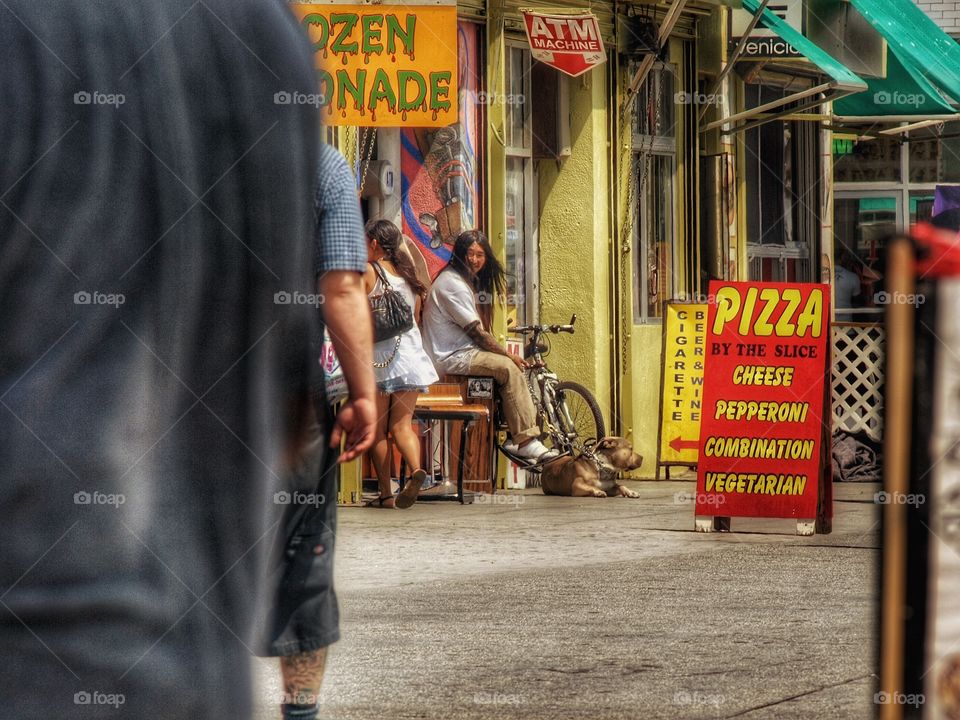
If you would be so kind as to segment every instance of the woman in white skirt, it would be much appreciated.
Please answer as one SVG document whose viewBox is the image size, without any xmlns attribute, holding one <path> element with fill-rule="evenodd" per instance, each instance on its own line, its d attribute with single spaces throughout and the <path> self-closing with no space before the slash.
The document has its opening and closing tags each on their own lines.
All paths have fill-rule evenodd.
<svg viewBox="0 0 960 720">
<path fill-rule="evenodd" d="M 439 377 L 431 361 L 424 351 L 418 325 L 422 300 L 427 290 L 417 277 L 413 263 L 402 248 L 402 236 L 396 225 L 386 220 L 372 220 L 365 227 L 368 244 L 368 263 L 364 280 L 368 295 L 382 292 L 384 281 L 400 293 L 411 307 L 418 322 L 400 336 L 399 346 L 394 337 L 374 345 L 374 371 L 379 391 L 377 434 L 369 454 L 379 482 L 379 497 L 370 505 L 383 508 L 409 508 L 414 502 L 427 475 L 421 466 L 419 439 L 412 427 L 412 419 L 418 394 L 424 393 Z M 392 495 L 388 434 L 392 437 L 401 455 L 412 472 L 410 480 L 396 497 Z"/>
</svg>

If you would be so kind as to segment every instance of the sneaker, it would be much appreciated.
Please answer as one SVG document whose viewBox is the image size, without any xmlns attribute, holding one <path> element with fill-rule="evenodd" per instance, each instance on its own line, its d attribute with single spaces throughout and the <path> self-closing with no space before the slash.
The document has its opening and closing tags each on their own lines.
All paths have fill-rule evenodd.
<svg viewBox="0 0 960 720">
<path fill-rule="evenodd" d="M 548 449 L 540 440 L 535 439 L 520 447 L 514 446 L 516 449 L 511 452 L 517 456 L 532 462 L 542 462 L 559 456 L 559 451 L 555 449 Z"/>
</svg>

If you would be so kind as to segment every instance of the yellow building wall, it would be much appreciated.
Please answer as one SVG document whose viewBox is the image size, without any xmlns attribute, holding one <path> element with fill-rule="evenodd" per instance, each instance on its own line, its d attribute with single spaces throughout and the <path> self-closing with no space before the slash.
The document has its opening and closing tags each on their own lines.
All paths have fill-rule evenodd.
<svg viewBox="0 0 960 720">
<path fill-rule="evenodd" d="M 640 469 L 630 475 L 636 478 L 654 478 L 656 465 L 660 390 L 662 330 L 661 324 L 633 325 L 630 341 L 631 359 L 624 386 L 631 394 L 630 412 L 624 415 L 624 435 L 630 438 L 635 450 L 645 459 Z"/>
<path fill-rule="evenodd" d="M 577 316 L 575 334 L 550 335 L 551 351 L 548 362 L 561 379 L 580 382 L 594 393 L 609 427 L 611 416 L 610 387 L 609 260 L 610 247 L 606 95 L 606 64 L 576 78 L 563 78 L 568 83 L 572 155 L 563 161 L 539 161 L 539 195 L 540 323 L 567 323 L 574 312 Z"/>
</svg>

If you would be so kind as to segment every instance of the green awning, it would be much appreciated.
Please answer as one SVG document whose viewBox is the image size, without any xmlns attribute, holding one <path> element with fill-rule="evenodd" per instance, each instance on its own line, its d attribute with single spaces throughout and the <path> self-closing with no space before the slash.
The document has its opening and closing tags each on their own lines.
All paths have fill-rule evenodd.
<svg viewBox="0 0 960 720">
<path fill-rule="evenodd" d="M 781 98 L 709 123 L 701 127 L 700 132 L 704 133 L 716 128 L 724 127 L 724 134 L 742 132 L 779 118 L 789 116 L 830 101 L 835 101 L 841 97 L 866 90 L 868 85 L 844 65 L 766 8 L 760 12 L 763 0 L 741 0 L 743 8 L 758 18 L 760 23 L 774 32 L 823 72 L 827 77 L 825 81 Z M 742 43 L 728 61 L 727 68 L 735 62 Z"/>
<path fill-rule="evenodd" d="M 952 114 L 957 113 L 920 71 L 915 68 L 910 60 L 902 58 L 889 44 L 887 50 L 887 76 L 883 78 L 867 78 L 868 91 L 838 99 L 833 106 L 834 115 L 843 117 L 916 116 L 924 117 L 933 115 Z"/>
<path fill-rule="evenodd" d="M 825 73 L 833 81 L 834 89 L 852 92 L 859 92 L 867 89 L 867 84 L 858 76 L 766 7 L 760 17 L 760 23 L 774 32 Z M 742 0 L 742 7 L 756 16 L 761 4 L 760 0 Z"/>
<path fill-rule="evenodd" d="M 901 60 L 912 65 L 913 69 L 955 101 L 960 102 L 960 45 L 939 28 L 912 0 L 851 0 L 853 5 L 883 36 Z"/>
</svg>

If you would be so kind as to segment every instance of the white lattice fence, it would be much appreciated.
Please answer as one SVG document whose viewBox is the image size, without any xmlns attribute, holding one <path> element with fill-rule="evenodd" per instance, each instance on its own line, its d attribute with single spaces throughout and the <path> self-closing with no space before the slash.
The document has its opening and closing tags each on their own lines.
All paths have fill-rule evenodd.
<svg viewBox="0 0 960 720">
<path fill-rule="evenodd" d="M 882 440 L 885 337 L 883 326 L 879 324 L 838 323 L 833 325 L 832 409 L 834 430 L 844 430 L 852 432 L 863 430 L 875 441 Z"/>
</svg>

